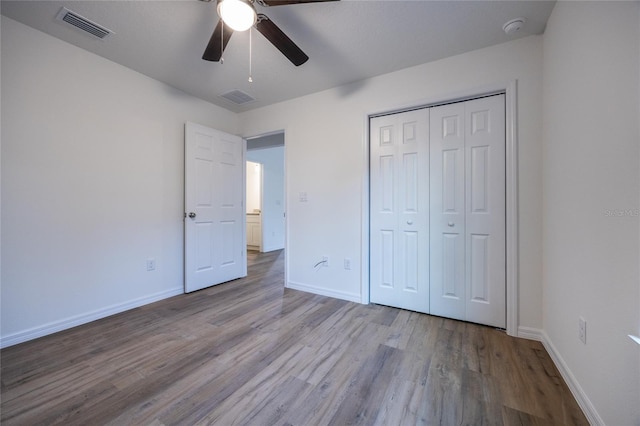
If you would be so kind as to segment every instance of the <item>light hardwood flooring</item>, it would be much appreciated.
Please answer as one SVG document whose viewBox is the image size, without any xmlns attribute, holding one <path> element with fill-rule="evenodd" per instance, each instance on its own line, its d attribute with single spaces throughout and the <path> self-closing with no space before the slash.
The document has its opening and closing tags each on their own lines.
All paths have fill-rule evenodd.
<svg viewBox="0 0 640 426">
<path fill-rule="evenodd" d="M 576 425 L 588 424 L 543 346 L 537 342 L 513 338 L 492 328 L 375 305 L 366 306 L 283 288 L 283 252 L 264 254 L 249 253 L 249 277 L 190 294 L 175 297 L 16 346 L 1 350 L 1 421 L 3 425 L 138 425 L 187 425 L 202 424 L 231 425 L 407 425 L 411 424 L 472 425 Z"/>
</svg>

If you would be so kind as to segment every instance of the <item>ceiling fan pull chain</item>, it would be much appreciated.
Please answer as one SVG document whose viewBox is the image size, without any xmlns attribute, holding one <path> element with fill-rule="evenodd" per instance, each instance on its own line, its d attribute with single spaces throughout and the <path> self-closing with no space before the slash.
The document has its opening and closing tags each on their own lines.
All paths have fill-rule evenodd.
<svg viewBox="0 0 640 426">
<path fill-rule="evenodd" d="M 248 82 L 251 83 L 253 82 L 252 75 L 252 28 L 250 28 L 249 31 L 249 75 Z"/>
<path fill-rule="evenodd" d="M 225 24 L 224 21 L 221 21 L 221 47 L 220 60 L 220 64 L 223 64 L 224 62 L 223 54 L 224 50 L 224 28 Z"/>
</svg>

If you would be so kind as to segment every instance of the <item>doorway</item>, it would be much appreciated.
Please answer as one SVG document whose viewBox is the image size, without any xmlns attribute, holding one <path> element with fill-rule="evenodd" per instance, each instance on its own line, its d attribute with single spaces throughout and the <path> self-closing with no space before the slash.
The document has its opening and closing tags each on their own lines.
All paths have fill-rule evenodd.
<svg viewBox="0 0 640 426">
<path fill-rule="evenodd" d="M 263 177 L 263 166 L 260 162 L 246 161 L 246 228 L 247 250 L 254 251 L 263 252 L 262 241 L 263 241 L 262 230 L 263 226 L 262 221 Z"/>
<path fill-rule="evenodd" d="M 247 249 L 251 251 L 268 252 L 285 249 L 286 234 L 285 217 L 285 158 L 284 131 L 271 134 L 248 138 L 246 139 L 247 181 L 246 195 L 247 235 Z"/>
</svg>

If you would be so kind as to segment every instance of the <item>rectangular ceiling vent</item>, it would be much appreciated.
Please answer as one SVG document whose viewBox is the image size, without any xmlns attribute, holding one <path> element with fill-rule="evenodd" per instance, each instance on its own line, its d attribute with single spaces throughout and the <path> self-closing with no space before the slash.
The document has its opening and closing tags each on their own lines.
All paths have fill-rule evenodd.
<svg viewBox="0 0 640 426">
<path fill-rule="evenodd" d="M 252 96 L 238 89 L 234 89 L 221 95 L 220 96 L 238 105 L 240 105 L 251 102 L 256 100 Z"/>
<path fill-rule="evenodd" d="M 114 32 L 64 7 L 59 12 L 56 19 L 64 22 L 75 27 L 100 39 L 104 39 L 115 33 Z"/>
</svg>

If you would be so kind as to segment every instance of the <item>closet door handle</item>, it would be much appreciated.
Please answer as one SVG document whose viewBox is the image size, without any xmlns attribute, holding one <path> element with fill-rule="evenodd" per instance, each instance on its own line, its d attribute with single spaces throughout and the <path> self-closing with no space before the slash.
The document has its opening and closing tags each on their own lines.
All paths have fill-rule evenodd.
<svg viewBox="0 0 640 426">
<path fill-rule="evenodd" d="M 412 220 L 408 220 L 407 223 L 407 225 L 412 225 L 413 223 L 413 221 Z"/>
<path fill-rule="evenodd" d="M 455 226 L 454 222 L 448 222 L 448 226 L 450 227 L 454 227 Z"/>
</svg>

